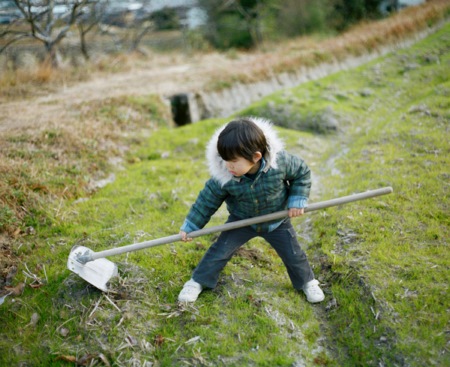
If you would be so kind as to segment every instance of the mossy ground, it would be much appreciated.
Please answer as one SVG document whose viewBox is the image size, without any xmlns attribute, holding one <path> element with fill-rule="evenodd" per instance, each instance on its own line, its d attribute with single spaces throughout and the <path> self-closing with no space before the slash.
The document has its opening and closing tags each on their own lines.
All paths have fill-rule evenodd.
<svg viewBox="0 0 450 367">
<path fill-rule="evenodd" d="M 28 285 L 21 296 L 9 296 L 1 306 L 1 363 L 7 365 L 60 365 L 175 366 L 179 365 L 242 366 L 416 366 L 448 364 L 448 257 L 449 99 L 449 30 L 448 26 L 410 49 L 395 53 L 352 71 L 340 73 L 264 99 L 242 113 L 269 116 L 274 107 L 290 105 L 285 123 L 293 116 L 319 115 L 327 109 L 339 123 L 337 131 L 325 134 L 279 128 L 288 149 L 302 155 L 315 173 L 312 202 L 391 185 L 395 194 L 309 214 L 293 221 L 304 243 L 317 276 L 324 286 L 327 298 L 321 305 L 311 305 L 291 285 L 279 258 L 263 241 L 253 240 L 227 266 L 216 289 L 204 292 L 193 306 L 181 306 L 176 303 L 178 293 L 214 236 L 207 236 L 188 243 L 176 243 L 110 258 L 119 265 L 120 276 L 112 281 L 110 293 L 100 292 L 66 269 L 67 258 L 73 244 L 83 244 L 95 251 L 175 234 L 208 175 L 204 157 L 205 144 L 211 135 L 226 120 L 210 120 L 179 128 L 157 128 L 145 139 L 137 139 L 127 157 L 128 165 L 115 172 L 115 181 L 85 200 L 62 201 L 56 208 L 49 208 L 51 223 L 35 224 L 37 235 L 17 240 L 13 250 L 21 259 L 21 269 L 27 271 L 16 276 L 16 281 L 26 281 Z M 210 224 L 222 223 L 227 213 L 221 209 Z"/>
</svg>

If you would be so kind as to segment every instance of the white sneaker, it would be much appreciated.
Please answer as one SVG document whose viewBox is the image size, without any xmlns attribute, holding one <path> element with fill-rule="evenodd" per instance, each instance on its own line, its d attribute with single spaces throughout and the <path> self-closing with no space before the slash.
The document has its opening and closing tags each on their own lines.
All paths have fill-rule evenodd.
<svg viewBox="0 0 450 367">
<path fill-rule="evenodd" d="M 303 288 L 303 292 L 304 292 L 306 296 L 308 301 L 311 303 L 317 303 L 323 301 L 325 297 L 323 292 L 319 286 L 319 284 L 318 280 L 314 279 L 305 284 Z"/>
<path fill-rule="evenodd" d="M 178 301 L 181 302 L 194 302 L 197 300 L 198 296 L 202 291 L 203 287 L 202 289 L 202 285 L 196 282 L 192 279 L 190 279 L 190 280 L 186 282 L 178 297 Z"/>
</svg>

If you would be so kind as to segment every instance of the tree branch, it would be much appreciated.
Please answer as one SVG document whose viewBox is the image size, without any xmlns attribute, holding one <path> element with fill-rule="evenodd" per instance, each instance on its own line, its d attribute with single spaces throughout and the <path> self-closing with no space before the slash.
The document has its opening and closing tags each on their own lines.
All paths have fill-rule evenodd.
<svg viewBox="0 0 450 367">
<path fill-rule="evenodd" d="M 0 48 L 0 53 L 3 53 L 5 49 L 11 45 L 12 44 L 20 40 L 25 38 L 29 38 L 31 36 L 21 33 L 23 34 L 16 34 L 18 35 L 14 38 L 10 40 L 4 45 Z"/>
</svg>

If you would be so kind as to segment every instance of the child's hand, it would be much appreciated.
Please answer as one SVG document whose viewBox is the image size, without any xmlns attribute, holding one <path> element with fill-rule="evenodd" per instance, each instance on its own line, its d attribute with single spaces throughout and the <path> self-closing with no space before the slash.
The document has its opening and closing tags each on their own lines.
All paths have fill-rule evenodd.
<svg viewBox="0 0 450 367">
<path fill-rule="evenodd" d="M 181 236 L 182 241 L 187 242 L 192 241 L 192 238 L 188 237 L 187 233 L 183 231 L 180 231 L 179 233 Z"/>
<path fill-rule="evenodd" d="M 290 218 L 300 216 L 304 214 L 304 208 L 290 208 L 288 212 L 288 214 Z"/>
</svg>

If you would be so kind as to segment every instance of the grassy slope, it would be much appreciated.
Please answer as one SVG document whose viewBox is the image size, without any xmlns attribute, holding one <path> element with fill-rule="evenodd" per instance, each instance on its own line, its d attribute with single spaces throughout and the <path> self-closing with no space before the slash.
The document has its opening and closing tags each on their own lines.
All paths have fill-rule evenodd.
<svg viewBox="0 0 450 367">
<path fill-rule="evenodd" d="M 416 46 L 347 73 L 340 73 L 296 90 L 291 94 L 278 96 L 278 105 L 285 105 L 294 98 L 298 102 L 285 113 L 285 117 L 310 120 L 309 111 L 327 108 L 342 122 L 345 133 L 329 153 L 335 164 L 332 171 L 322 172 L 322 190 L 329 196 L 346 194 L 372 188 L 390 185 L 396 190 L 394 196 L 368 202 L 364 202 L 314 215 L 315 247 L 326 272 L 325 278 L 336 301 L 336 307 L 331 307 L 327 314 L 337 352 L 348 365 L 362 365 L 375 364 L 377 360 L 387 364 L 444 365 L 448 358 L 446 343 L 448 323 L 447 307 L 448 265 L 448 183 L 449 151 L 448 140 L 449 106 L 449 28 L 448 24 L 445 29 Z M 284 117 L 271 105 L 264 102 L 247 112 L 254 113 L 274 113 L 279 118 Z"/>
<path fill-rule="evenodd" d="M 10 304 L 9 315 L 20 314 L 27 322 L 35 311 L 41 317 L 35 329 L 22 324 L 17 335 L 8 335 L 8 345 L 17 344 L 16 337 L 25 340 L 26 349 L 32 351 L 31 358 L 19 353 L 18 360 L 53 360 L 57 357 L 47 357 L 49 352 L 78 357 L 92 353 L 103 353 L 108 360 L 128 366 L 132 359 L 158 361 L 163 365 L 175 365 L 182 362 L 221 361 L 225 364 L 287 365 L 304 355 L 311 359 L 324 353 L 317 343 L 319 324 L 314 319 L 311 307 L 288 286 L 287 278 L 275 254 L 257 241 L 230 265 L 225 273 L 225 282 L 212 292 L 207 292 L 194 307 L 181 308 L 176 305 L 176 295 L 203 253 L 210 240 L 205 238 L 189 244 L 167 246 L 116 257 L 123 276 L 112 286 L 115 292 L 110 296 L 120 308 L 120 312 L 102 295 L 63 268 L 69 248 L 74 242 L 98 249 L 176 233 L 189 205 L 207 177 L 203 160 L 204 142 L 223 121 L 207 121 L 181 129 L 158 131 L 135 156 L 137 163 L 118 175 L 116 182 L 104 189 L 89 201 L 71 205 L 63 210 L 51 234 L 53 256 L 60 259 L 45 268 L 50 284 L 35 291 L 27 289 L 24 296 L 33 307 L 25 307 L 20 301 Z M 62 324 L 71 332 L 65 339 L 59 335 Z M 38 249 L 36 259 L 44 259 L 47 248 Z M 137 341 L 138 346 L 127 346 L 127 336 Z M 8 357 L 13 358 L 14 351 L 10 350 Z M 276 276 L 269 270 L 274 266 Z M 44 333 L 45 338 L 35 338 Z M 304 324 L 308 325 L 305 336 Z M 288 343 L 284 338 L 289 333 Z"/>
<path fill-rule="evenodd" d="M 448 256 L 446 252 L 448 233 L 448 102 L 449 26 L 413 48 L 347 73 L 340 73 L 264 100 L 245 112 L 269 115 L 275 106 L 290 106 L 282 110 L 287 118 L 308 116 L 308 111 L 320 111 L 328 107 L 340 122 L 342 132 L 330 137 L 281 129 L 290 150 L 299 151 L 310 163 L 316 174 L 315 201 L 387 185 L 394 186 L 395 195 L 312 214 L 312 240 L 306 244 L 317 275 L 325 285 L 328 301 L 314 307 L 291 288 L 283 267 L 273 251 L 260 241 L 252 241 L 227 267 L 216 290 L 205 293 L 193 307 L 180 307 L 175 303 L 178 292 L 210 242 L 209 236 L 187 244 L 175 244 L 114 257 L 122 275 L 113 282 L 111 294 L 103 295 L 64 268 L 68 252 L 75 242 L 98 250 L 176 233 L 183 218 L 207 176 L 203 155 L 205 141 L 223 121 L 206 121 L 174 130 L 159 130 L 137 148 L 129 160 L 137 162 L 116 173 L 117 180 L 86 201 L 62 204 L 51 228 L 39 228 L 35 243 L 17 244 L 15 251 L 24 256 L 31 273 L 49 282 L 38 288 L 26 287 L 22 297 L 9 297 L 2 306 L 1 323 L 6 332 L 1 341 L 1 364 L 14 365 L 26 360 L 30 365 L 70 365 L 73 360 L 126 365 L 158 361 L 162 366 L 183 365 L 256 365 L 260 366 L 321 365 L 444 365 L 448 358 L 445 346 L 448 320 L 445 296 L 448 279 Z M 308 220 L 297 220 L 299 233 L 309 226 Z M 225 215 L 221 210 L 211 224 L 221 223 Z"/>
</svg>

